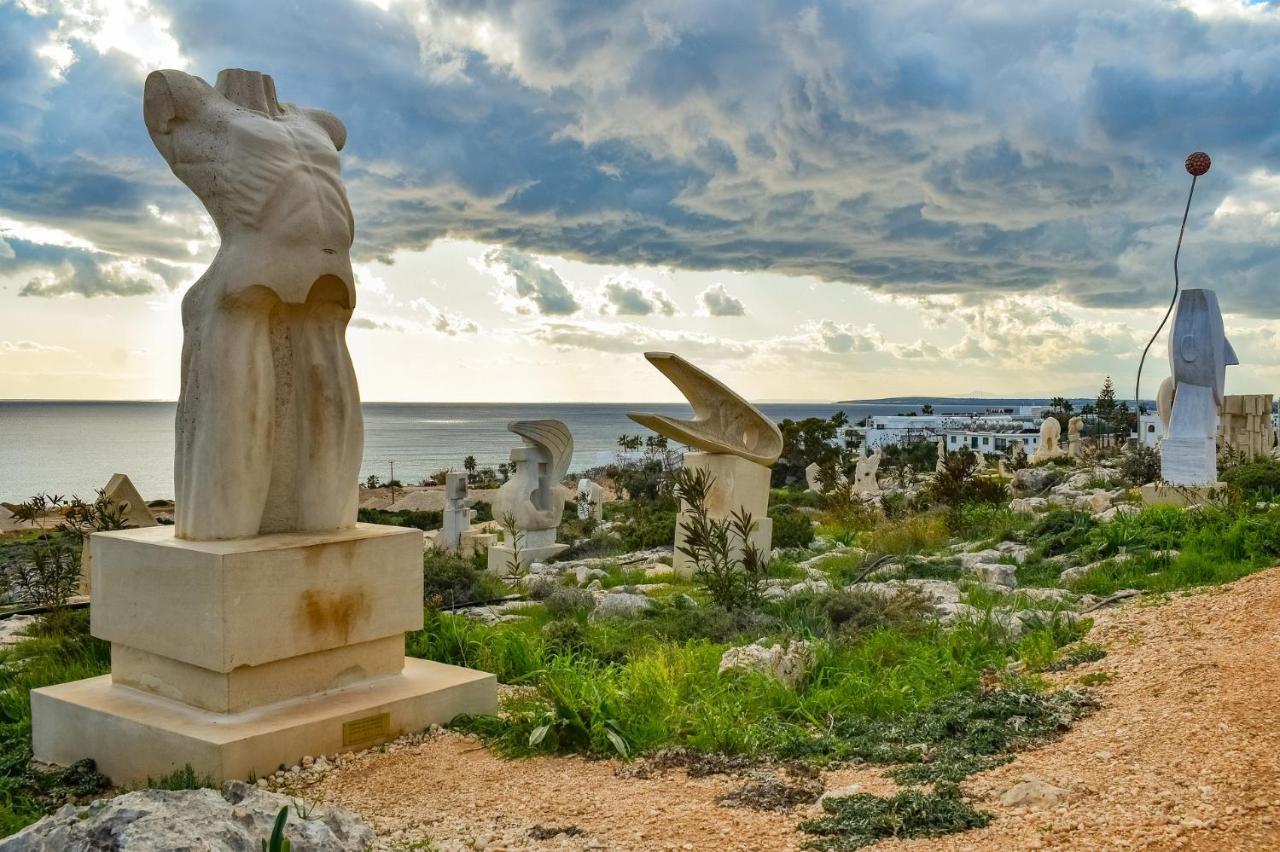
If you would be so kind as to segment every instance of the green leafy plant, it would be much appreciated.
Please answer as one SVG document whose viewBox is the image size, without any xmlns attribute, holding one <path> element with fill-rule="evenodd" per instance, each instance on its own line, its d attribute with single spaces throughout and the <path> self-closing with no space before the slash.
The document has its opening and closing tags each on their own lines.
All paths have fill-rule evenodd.
<svg viewBox="0 0 1280 852">
<path fill-rule="evenodd" d="M 281 808 L 275 820 L 272 832 L 269 839 L 261 840 L 261 852 L 291 852 L 292 846 L 290 841 L 283 835 L 288 816 L 288 806 Z"/>
<path fill-rule="evenodd" d="M 733 511 L 728 519 L 711 518 L 708 508 L 708 499 L 714 480 L 705 469 L 684 468 L 672 475 L 675 492 L 687 509 L 686 519 L 680 523 L 684 538 L 679 550 L 695 564 L 694 578 L 716 604 L 730 610 L 753 607 L 759 604 L 768 570 L 767 556 L 750 540 L 758 525 L 749 513 L 739 509 Z"/>
<path fill-rule="evenodd" d="M 809 516 L 789 505 L 783 504 L 769 508 L 768 517 L 773 520 L 772 541 L 773 547 L 786 548 L 797 548 L 806 547 L 813 541 L 814 535 L 813 524 Z"/>
<path fill-rule="evenodd" d="M 882 797 L 864 793 L 823 801 L 827 816 L 802 822 L 799 829 L 818 837 L 805 844 L 806 848 L 821 850 L 852 850 L 871 845 L 885 838 L 935 837 L 985 826 L 993 819 L 991 814 L 977 810 L 962 798 L 958 787 L 953 784 L 938 784 L 933 791 L 909 789 L 890 797 Z"/>
</svg>

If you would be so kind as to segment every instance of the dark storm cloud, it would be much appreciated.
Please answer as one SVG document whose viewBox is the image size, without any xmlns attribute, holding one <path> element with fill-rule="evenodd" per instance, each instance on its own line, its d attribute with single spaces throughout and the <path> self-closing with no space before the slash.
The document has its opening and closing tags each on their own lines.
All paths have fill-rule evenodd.
<svg viewBox="0 0 1280 852">
<path fill-rule="evenodd" d="M 1216 166 L 1199 189 L 1191 229 L 1213 230 L 1186 260 L 1219 288 L 1226 310 L 1274 315 L 1265 284 L 1280 272 L 1275 233 L 1249 234 L 1209 221 L 1216 204 L 1248 187 L 1252 172 L 1280 170 L 1280 14 L 1272 8 L 1208 19 L 1156 0 L 1119 4 L 1089 0 L 985 9 L 933 0 L 904 4 L 763 2 L 486 3 L 469 0 L 393 4 L 388 11 L 354 0 L 301 3 L 155 1 L 193 70 L 209 79 L 225 66 L 260 68 L 274 75 L 282 99 L 336 111 L 349 127 L 345 167 L 357 224 L 356 257 L 384 259 L 448 235 L 504 244 L 513 256 L 540 252 L 606 263 L 771 271 L 855 283 L 899 294 L 1057 292 L 1084 305 L 1119 307 L 1161 303 L 1186 179 L 1180 160 L 1193 147 L 1211 150 Z M 150 146 L 140 116 L 141 76 L 127 57 L 76 42 L 76 60 L 58 82 L 37 52 L 57 22 L 0 6 L 0 39 L 13 49 L 0 58 L 0 217 L 63 229 L 119 256 L 182 260 L 200 208 Z M 581 308 L 571 290 L 557 288 L 533 267 L 509 272 L 541 314 L 565 315 Z"/>
</svg>

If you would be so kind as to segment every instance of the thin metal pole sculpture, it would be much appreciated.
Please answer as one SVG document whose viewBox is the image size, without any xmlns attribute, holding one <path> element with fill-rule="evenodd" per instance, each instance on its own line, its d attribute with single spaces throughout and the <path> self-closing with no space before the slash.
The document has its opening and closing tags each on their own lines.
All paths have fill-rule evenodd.
<svg viewBox="0 0 1280 852">
<path fill-rule="evenodd" d="M 1139 364 L 1135 386 L 1135 417 L 1140 428 L 1140 386 L 1143 367 L 1149 350 L 1165 326 L 1176 304 L 1180 288 L 1178 262 L 1190 206 L 1196 184 L 1197 178 L 1207 173 L 1211 166 L 1211 160 L 1208 154 L 1203 152 L 1192 152 L 1184 162 L 1184 167 L 1192 179 L 1182 220 L 1174 256 L 1174 278 L 1175 286 L 1170 304 L 1159 325 L 1144 349 Z"/>
</svg>

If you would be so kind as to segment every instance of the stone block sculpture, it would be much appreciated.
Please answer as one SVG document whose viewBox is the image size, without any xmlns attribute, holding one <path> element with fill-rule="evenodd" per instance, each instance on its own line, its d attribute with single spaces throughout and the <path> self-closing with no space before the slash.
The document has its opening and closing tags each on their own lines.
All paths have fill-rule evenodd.
<svg viewBox="0 0 1280 852">
<path fill-rule="evenodd" d="M 573 439 L 568 427 L 559 420 L 512 421 L 506 428 L 523 439 L 523 445 L 512 450 L 510 455 L 513 471 L 508 481 L 501 486 L 492 504 L 494 518 L 504 529 L 506 540 L 488 550 L 488 571 L 502 576 L 517 574 L 527 569 L 532 563 L 542 561 L 565 550 L 568 545 L 556 543 L 555 535 L 570 492 L 562 483 L 572 459 Z"/>
<path fill-rule="evenodd" d="M 464 474 L 450 472 L 446 474 L 445 495 L 445 507 L 443 513 L 441 534 L 436 539 L 437 548 L 453 553 L 460 553 L 464 536 L 470 529 L 470 510 L 465 504 L 467 496 L 467 480 Z"/>
<path fill-rule="evenodd" d="M 1224 397 L 1220 413 L 1218 436 L 1218 444 L 1225 449 L 1243 454 L 1250 459 L 1271 455 L 1276 445 L 1276 435 L 1272 418 L 1273 396 L 1269 394 L 1252 394 L 1248 395 L 1229 395 Z"/>
<path fill-rule="evenodd" d="M 1226 367 L 1240 363 L 1226 335 L 1216 293 L 1206 289 L 1181 290 L 1174 313 L 1168 343 L 1168 354 L 1171 374 L 1163 383 L 1157 400 L 1159 413 L 1166 432 L 1160 448 L 1162 479 L 1172 486 L 1211 486 L 1217 483 L 1216 444 L 1218 413 L 1224 402 Z"/>
<path fill-rule="evenodd" d="M 111 674 L 31 691 L 34 757 L 45 763 L 70 764 L 88 757 L 117 784 L 133 784 L 187 767 L 221 781 L 266 774 L 310 756 L 373 745 L 464 713 L 496 711 L 496 680 L 490 674 L 404 657 L 404 634 L 423 627 L 423 538 L 418 530 L 356 523 L 357 483 L 363 439 L 358 390 L 344 335 L 356 300 L 349 254 L 354 225 L 338 166 L 347 131 L 333 114 L 277 101 L 273 79 L 259 72 L 231 69 L 219 73 L 215 86 L 180 71 L 156 71 L 145 82 L 142 111 L 152 140 L 175 174 L 204 204 L 223 239 L 216 257 L 182 301 L 183 343 L 175 454 L 176 524 L 93 534 L 91 634 L 111 643 Z"/>
<path fill-rule="evenodd" d="M 756 524 L 751 540 L 761 552 L 768 553 L 771 548 L 772 520 L 767 517 L 771 465 L 778 459 L 783 448 L 782 435 L 776 424 L 748 402 L 715 378 L 673 353 L 651 352 L 644 356 L 678 388 L 692 406 L 694 417 L 688 420 L 647 413 L 628 413 L 632 420 L 695 450 L 684 455 L 684 465 L 689 468 L 706 470 L 712 482 L 707 504 L 709 517 L 726 520 L 735 510 L 749 513 Z M 677 520 L 674 571 L 683 576 L 691 576 L 697 568 L 681 551 L 689 508 L 682 504 Z"/>
</svg>

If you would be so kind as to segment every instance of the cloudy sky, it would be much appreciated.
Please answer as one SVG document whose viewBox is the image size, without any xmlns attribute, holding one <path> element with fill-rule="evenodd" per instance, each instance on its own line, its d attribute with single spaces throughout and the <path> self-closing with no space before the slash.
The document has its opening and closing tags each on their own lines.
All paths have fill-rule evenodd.
<svg viewBox="0 0 1280 852">
<path fill-rule="evenodd" d="M 337 112 L 349 128 L 343 166 L 358 227 L 354 249 L 360 302 L 348 336 L 366 400 L 658 400 L 676 395 L 639 353 L 662 348 L 686 355 L 754 399 L 826 399 L 907 394 L 1090 394 L 1108 372 L 1129 390 L 1140 350 L 1170 297 L 1172 248 L 1188 182 L 1181 159 L 1193 149 L 1210 151 L 1215 167 L 1198 185 L 1182 266 L 1185 285 L 1217 288 L 1242 365 L 1228 381 L 1232 392 L 1280 391 L 1280 5 L 1237 0 L 796 2 L 685 0 L 596 2 L 380 0 L 0 0 L 0 398 L 176 398 L 181 297 L 215 253 L 218 238 L 203 210 L 154 150 L 141 119 L 142 80 L 151 68 L 179 68 L 212 81 L 221 67 L 246 67 L 273 74 L 281 99 Z M 1143 386 L 1149 396 L 1166 370 L 1161 351 Z"/>
</svg>

